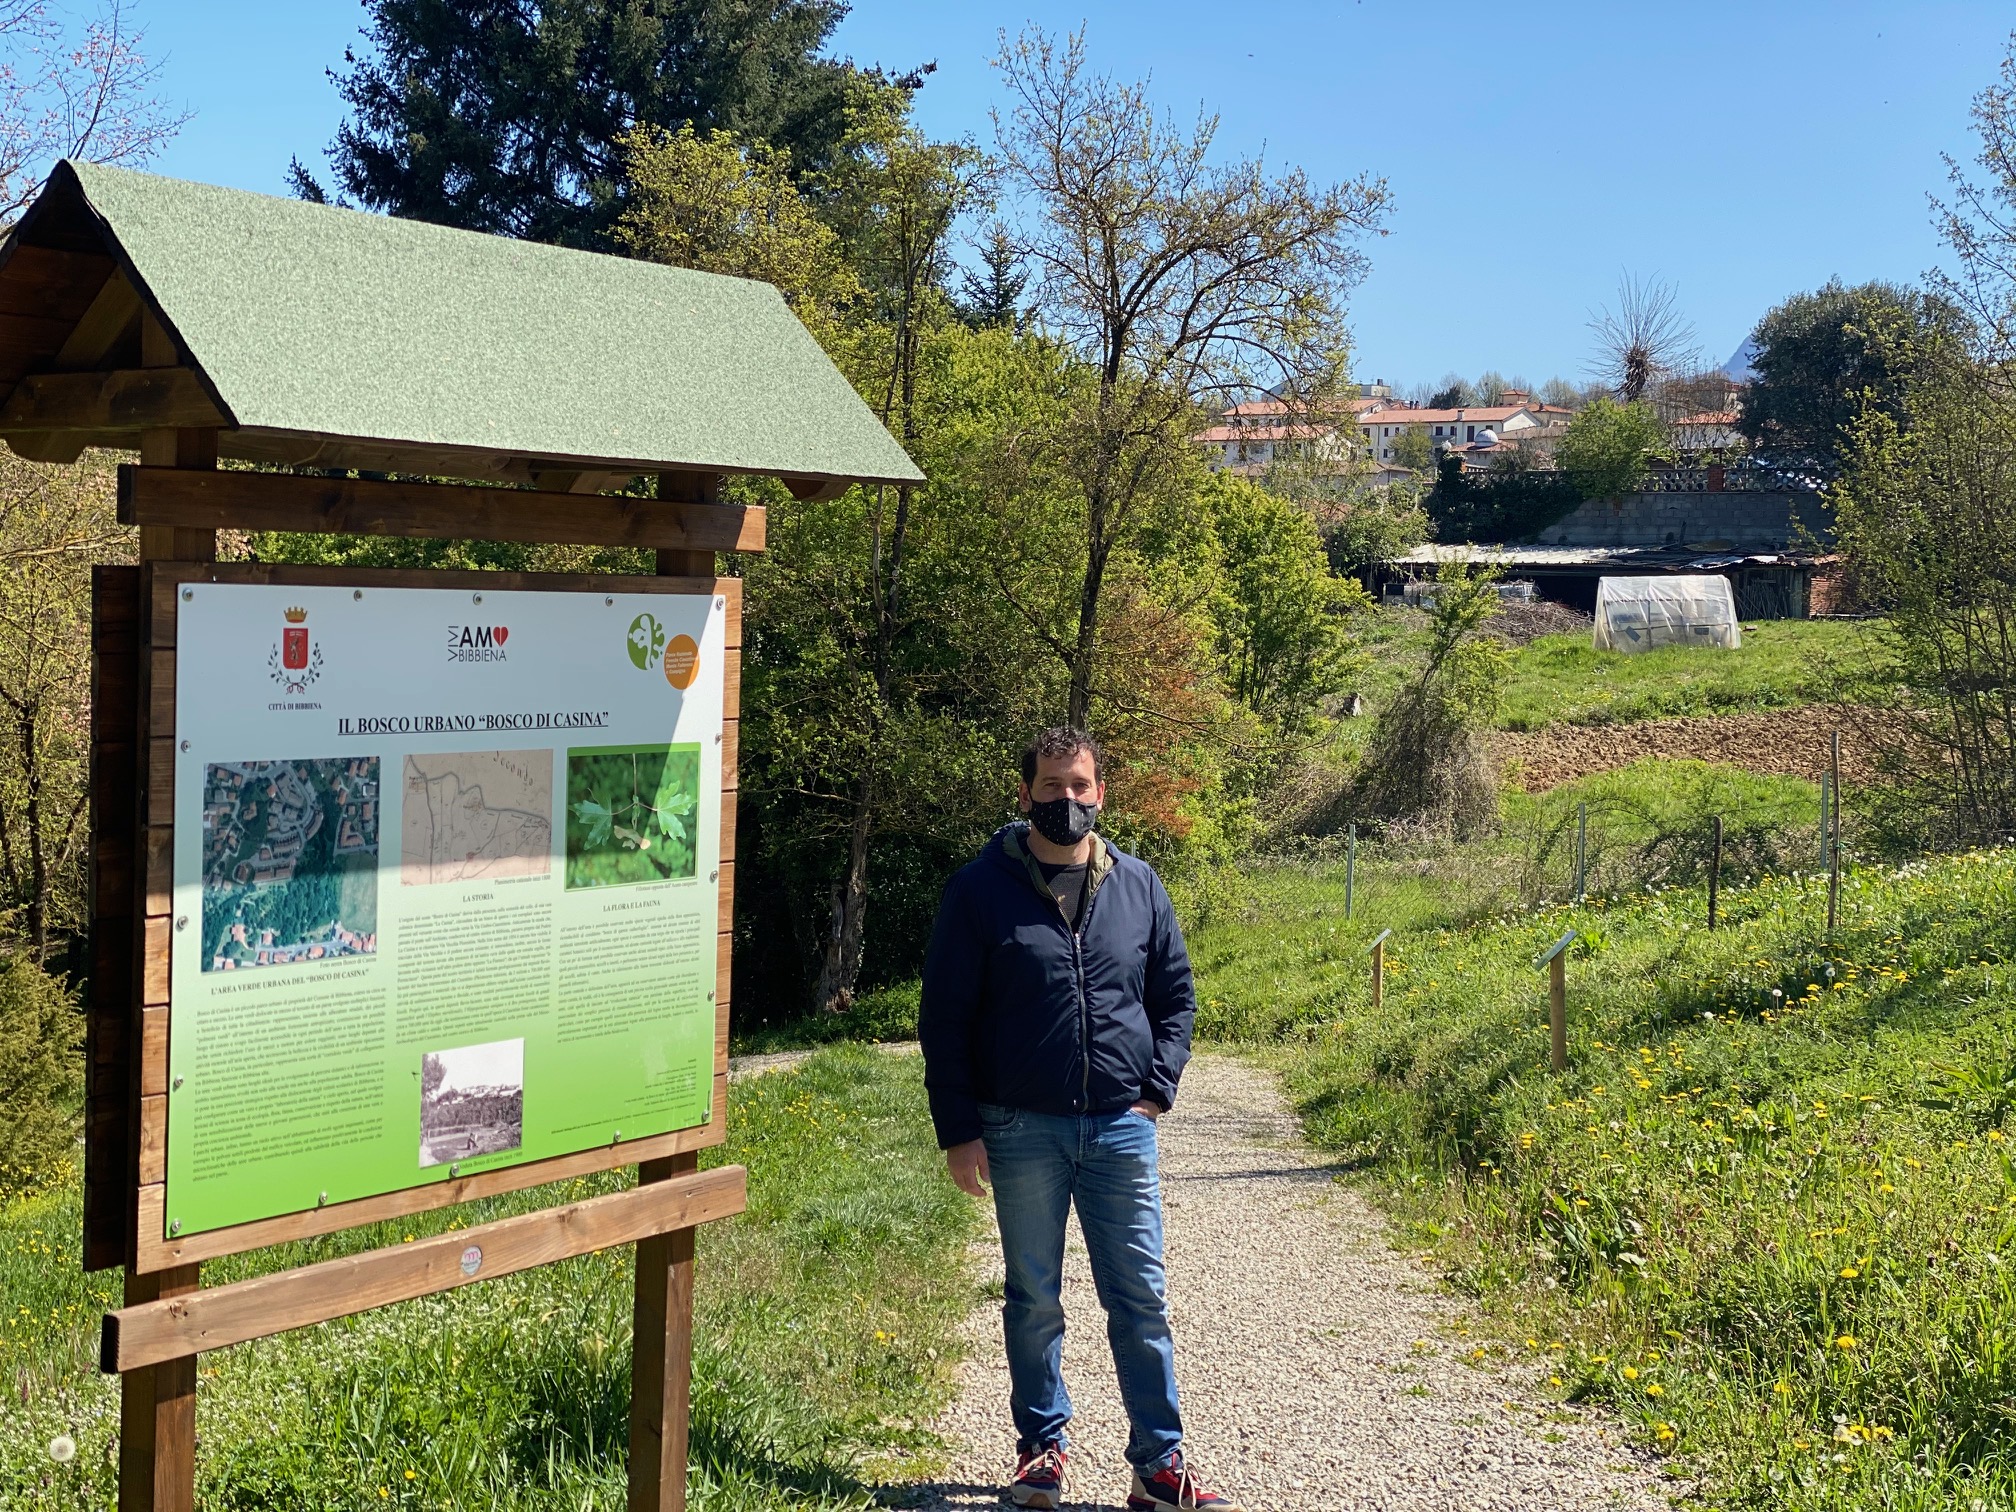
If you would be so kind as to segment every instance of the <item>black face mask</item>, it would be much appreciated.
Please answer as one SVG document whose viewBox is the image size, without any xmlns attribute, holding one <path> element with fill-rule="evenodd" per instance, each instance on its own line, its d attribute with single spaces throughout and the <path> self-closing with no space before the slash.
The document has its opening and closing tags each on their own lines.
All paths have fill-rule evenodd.
<svg viewBox="0 0 2016 1512">
<path fill-rule="evenodd" d="M 1100 808 L 1098 804 L 1082 802 L 1068 797 L 1033 803 L 1027 813 L 1031 824 L 1043 837 L 1057 845 L 1075 845 L 1093 831 Z"/>
</svg>

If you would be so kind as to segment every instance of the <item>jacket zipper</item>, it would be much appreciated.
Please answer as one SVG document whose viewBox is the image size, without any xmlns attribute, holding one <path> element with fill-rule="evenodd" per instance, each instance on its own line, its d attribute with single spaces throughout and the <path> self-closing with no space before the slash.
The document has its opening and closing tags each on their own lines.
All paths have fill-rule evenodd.
<svg viewBox="0 0 2016 1512">
<path fill-rule="evenodd" d="M 1082 949 L 1083 933 L 1089 926 L 1096 896 L 1088 858 L 1086 889 L 1079 928 L 1075 930 L 1057 898 L 1033 873 L 1027 873 L 1039 892 L 1055 906 L 1071 943 L 1075 984 L 1080 1010 L 1081 1076 L 1081 1110 L 1089 1111 L 1090 1045 L 1089 999 L 1085 982 Z"/>
<path fill-rule="evenodd" d="M 1079 930 L 1071 931 L 1074 973 L 1081 1014 L 1081 1111 L 1089 1112 L 1090 1045 L 1089 1000 L 1085 984 L 1082 945 L 1084 931 L 1088 929 L 1092 910 L 1096 902 L 1096 894 L 1090 890 L 1091 880 L 1088 867 L 1087 891 Z"/>
</svg>

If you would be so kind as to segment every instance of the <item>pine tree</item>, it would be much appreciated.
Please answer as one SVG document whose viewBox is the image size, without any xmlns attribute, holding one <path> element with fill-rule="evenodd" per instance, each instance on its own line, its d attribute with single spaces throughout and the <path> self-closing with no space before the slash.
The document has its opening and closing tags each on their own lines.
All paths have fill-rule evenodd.
<svg viewBox="0 0 2016 1512">
<path fill-rule="evenodd" d="M 788 150 L 801 171 L 824 166 L 846 129 L 847 106 L 862 75 L 852 65 L 817 55 L 846 10 L 842 0 L 382 0 L 368 0 L 367 53 L 346 49 L 344 71 L 330 75 L 351 111 L 329 152 L 339 190 L 371 209 L 455 226 L 576 246 L 598 246 L 622 209 L 625 187 L 620 139 L 640 127 L 719 129 Z M 297 194 L 320 201 L 325 190 L 297 161 L 291 172 Z"/>
<path fill-rule="evenodd" d="M 980 253 L 985 273 L 963 272 L 958 303 L 961 320 L 975 329 L 1006 327 L 1020 334 L 1025 323 L 1021 299 L 1029 278 L 1005 229 L 997 226 Z"/>
</svg>

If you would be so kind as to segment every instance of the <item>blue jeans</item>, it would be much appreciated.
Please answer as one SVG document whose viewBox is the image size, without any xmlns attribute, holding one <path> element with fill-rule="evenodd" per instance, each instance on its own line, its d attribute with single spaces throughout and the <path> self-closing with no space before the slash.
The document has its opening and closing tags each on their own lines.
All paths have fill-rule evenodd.
<svg viewBox="0 0 2016 1512">
<path fill-rule="evenodd" d="M 1167 1462 L 1183 1440 L 1173 1366 L 1173 1343 L 1167 1313 L 1155 1123 L 1132 1111 L 1060 1117 L 983 1103 L 980 1111 L 1005 1260 L 1004 1332 L 1011 1379 L 1011 1410 L 1021 1452 L 1065 1442 L 1065 1428 L 1074 1413 L 1060 1370 L 1065 1319 L 1060 1293 L 1067 1212 L 1075 1200 L 1131 1430 L 1125 1458 L 1146 1474 Z"/>
</svg>

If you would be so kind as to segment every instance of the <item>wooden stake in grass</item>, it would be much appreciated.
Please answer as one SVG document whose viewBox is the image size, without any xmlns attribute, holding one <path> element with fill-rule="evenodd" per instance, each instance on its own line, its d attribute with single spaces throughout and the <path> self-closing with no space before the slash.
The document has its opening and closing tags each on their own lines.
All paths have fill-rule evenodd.
<svg viewBox="0 0 2016 1512">
<path fill-rule="evenodd" d="M 1719 875 L 1722 863 L 1724 832 L 1724 820 L 1718 814 L 1713 821 L 1711 863 L 1709 872 L 1707 925 L 1710 930 L 1716 929 L 1719 893 Z"/>
<path fill-rule="evenodd" d="M 1566 1070 L 1565 967 L 1565 951 L 1567 946 L 1577 938 L 1577 931 L 1570 930 L 1533 964 L 1537 968 L 1544 965 L 1549 968 L 1551 1068 L 1556 1073 Z"/>
<path fill-rule="evenodd" d="M 1829 859 L 1829 874 L 1827 932 L 1831 937 L 1837 925 L 1840 876 L 1840 734 L 1837 728 L 1832 734 L 1829 778 L 1832 791 L 1831 816 L 1831 832 L 1828 845 Z"/>
<path fill-rule="evenodd" d="M 1824 772 L 1822 776 L 1818 833 L 1818 864 L 1824 868 L 1828 862 L 1829 843 L 1830 805 L 1832 792 L 1831 777 Z"/>
<path fill-rule="evenodd" d="M 1356 826 L 1354 822 L 1348 829 L 1345 907 L 1345 915 L 1347 922 L 1353 917 L 1355 885 L 1356 836 Z"/>
<path fill-rule="evenodd" d="M 1371 1004 L 1375 1016 L 1381 1011 L 1383 1003 L 1384 942 L 1393 934 L 1390 927 L 1377 936 L 1370 947 L 1371 967 Z"/>
</svg>

